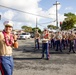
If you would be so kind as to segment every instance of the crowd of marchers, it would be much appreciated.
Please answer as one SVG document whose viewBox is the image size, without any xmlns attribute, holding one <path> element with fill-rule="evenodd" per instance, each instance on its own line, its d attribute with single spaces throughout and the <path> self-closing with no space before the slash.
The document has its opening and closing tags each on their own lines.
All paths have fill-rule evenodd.
<svg viewBox="0 0 76 75">
<path fill-rule="evenodd" d="M 35 37 L 35 48 L 38 49 L 40 48 L 40 40 L 42 36 L 42 58 L 44 58 L 44 54 L 46 53 L 46 59 L 49 60 L 49 51 L 50 49 L 54 49 L 56 51 L 60 51 L 62 54 L 64 50 L 67 49 L 68 51 L 67 52 L 68 54 L 72 52 L 75 53 L 76 47 L 76 33 L 72 31 L 67 32 L 61 31 L 53 32 L 49 32 L 49 30 L 48 29 L 44 29 L 43 33 L 41 34 L 37 31 L 39 30 L 36 30 L 35 35 L 34 39 Z"/>
</svg>

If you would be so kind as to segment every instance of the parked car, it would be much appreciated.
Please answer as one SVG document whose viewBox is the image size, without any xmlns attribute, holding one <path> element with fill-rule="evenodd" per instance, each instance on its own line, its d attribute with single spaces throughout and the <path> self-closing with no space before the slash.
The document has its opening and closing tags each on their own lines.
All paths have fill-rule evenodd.
<svg viewBox="0 0 76 75">
<path fill-rule="evenodd" d="M 34 38 L 35 37 L 34 33 L 31 33 L 31 38 Z"/>
<path fill-rule="evenodd" d="M 30 33 L 21 33 L 23 34 L 19 35 L 19 39 L 30 39 L 31 36 Z"/>
</svg>

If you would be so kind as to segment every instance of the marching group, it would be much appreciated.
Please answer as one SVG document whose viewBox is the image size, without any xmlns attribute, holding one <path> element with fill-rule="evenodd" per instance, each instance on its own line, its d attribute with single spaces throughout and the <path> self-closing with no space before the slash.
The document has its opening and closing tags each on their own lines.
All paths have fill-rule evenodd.
<svg viewBox="0 0 76 75">
<path fill-rule="evenodd" d="M 42 58 L 44 58 L 44 54 L 46 53 L 46 59 L 49 60 L 49 51 L 50 49 L 54 49 L 56 51 L 61 51 L 59 52 L 63 53 L 63 50 L 67 49 L 68 50 L 68 54 L 72 52 L 71 51 L 74 53 L 75 53 L 76 47 L 76 33 L 72 31 L 67 32 L 61 31 L 53 32 L 49 32 L 49 30 L 48 29 L 44 29 L 43 33 L 42 34 L 41 36 L 39 32 L 37 31 L 39 30 L 36 30 L 35 37 L 35 48 L 39 49 L 40 47 L 40 43 L 39 45 L 40 41 L 38 40 L 42 39 Z M 42 37 L 42 38 L 41 39 L 41 37 Z"/>
</svg>

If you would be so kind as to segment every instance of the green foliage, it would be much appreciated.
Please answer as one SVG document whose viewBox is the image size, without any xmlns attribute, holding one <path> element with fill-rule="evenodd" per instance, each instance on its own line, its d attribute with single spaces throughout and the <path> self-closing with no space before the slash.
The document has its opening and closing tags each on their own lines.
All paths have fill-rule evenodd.
<svg viewBox="0 0 76 75">
<path fill-rule="evenodd" d="M 58 27 L 53 25 L 48 25 L 47 27 L 50 29 L 58 29 Z"/>
<path fill-rule="evenodd" d="M 66 20 L 64 20 L 62 25 L 61 26 L 61 30 L 68 30 L 74 28 L 74 26 L 76 23 L 76 15 L 72 13 L 65 13 L 64 16 L 68 17 L 64 19 Z"/>
<path fill-rule="evenodd" d="M 36 29 L 38 29 L 38 32 L 41 33 L 41 29 L 39 29 L 38 27 L 36 28 L 32 28 L 33 33 L 34 31 L 35 33 Z"/>
<path fill-rule="evenodd" d="M 41 33 L 41 29 L 38 28 L 39 27 L 35 28 L 34 28 L 26 26 L 22 26 L 21 28 L 26 32 L 35 32 L 35 31 L 37 28 L 39 32 Z"/>
<path fill-rule="evenodd" d="M 27 26 L 22 26 L 21 28 L 26 32 L 32 32 L 32 28 Z"/>
<path fill-rule="evenodd" d="M 71 17 L 71 16 L 75 16 L 76 15 L 70 12 L 68 13 L 64 13 L 64 16 Z"/>
</svg>

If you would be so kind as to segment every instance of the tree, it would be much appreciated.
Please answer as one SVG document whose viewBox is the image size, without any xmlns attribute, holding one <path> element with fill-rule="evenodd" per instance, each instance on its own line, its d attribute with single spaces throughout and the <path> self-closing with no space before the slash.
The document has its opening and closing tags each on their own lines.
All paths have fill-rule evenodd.
<svg viewBox="0 0 76 75">
<path fill-rule="evenodd" d="M 36 28 L 32 28 L 33 33 L 34 31 L 35 33 L 36 29 L 38 29 L 38 32 L 41 33 L 41 29 L 39 29 L 38 27 Z"/>
<path fill-rule="evenodd" d="M 32 28 L 27 26 L 22 26 L 21 28 L 26 32 L 32 32 Z"/>
<path fill-rule="evenodd" d="M 60 27 L 57 28 L 57 26 L 51 25 L 46 26 L 50 29 L 57 29 Z"/>
<path fill-rule="evenodd" d="M 74 28 L 74 26 L 76 23 L 76 15 L 72 13 L 65 13 L 64 16 L 68 17 L 66 18 L 65 19 L 62 24 L 61 26 L 61 30 L 68 30 Z"/>
<path fill-rule="evenodd" d="M 21 28 L 26 32 L 35 32 L 35 31 L 37 28 L 39 32 L 41 33 L 41 29 L 38 28 L 39 27 L 35 28 L 34 28 L 26 26 L 22 26 Z"/>
</svg>

